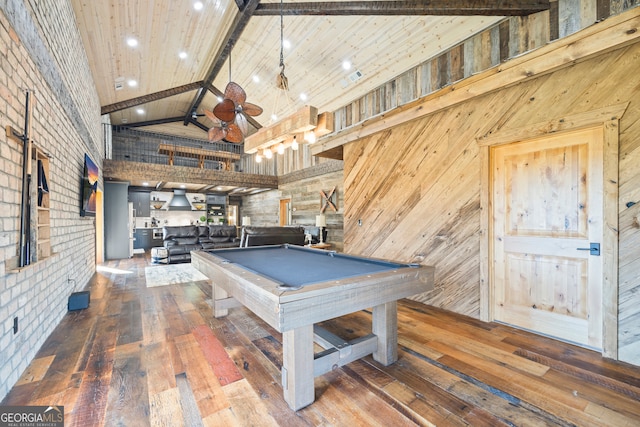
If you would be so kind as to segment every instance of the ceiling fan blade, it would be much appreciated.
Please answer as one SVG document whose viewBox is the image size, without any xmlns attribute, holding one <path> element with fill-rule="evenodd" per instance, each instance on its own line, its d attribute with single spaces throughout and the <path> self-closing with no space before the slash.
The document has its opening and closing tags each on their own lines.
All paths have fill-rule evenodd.
<svg viewBox="0 0 640 427">
<path fill-rule="evenodd" d="M 248 123 L 246 118 L 243 113 L 238 113 L 237 115 L 236 113 L 235 123 L 238 127 L 244 136 L 245 135 L 246 135 L 248 131 Z"/>
<path fill-rule="evenodd" d="M 241 86 L 234 82 L 230 82 L 226 85 L 224 96 L 230 99 L 237 105 L 243 105 L 246 100 L 246 93 Z"/>
<path fill-rule="evenodd" d="M 225 122 L 230 122 L 234 119 L 236 114 L 234 101 L 230 99 L 226 98 L 224 100 L 216 105 L 213 110 L 213 114 L 219 119 Z"/>
<path fill-rule="evenodd" d="M 217 118 L 212 111 L 206 110 L 204 110 L 205 116 L 214 122 L 218 120 Z"/>
<path fill-rule="evenodd" d="M 228 127 L 228 131 L 225 137 L 225 141 L 226 140 L 229 142 L 235 143 L 239 143 L 243 142 L 244 138 L 244 137 L 240 129 L 237 125 L 233 124 L 229 124 Z"/>
<path fill-rule="evenodd" d="M 245 102 L 242 106 L 242 111 L 246 114 L 250 116 L 257 116 L 263 113 L 263 109 L 259 106 L 251 103 Z"/>
<path fill-rule="evenodd" d="M 221 141 L 226 135 L 226 130 L 222 128 L 218 127 L 213 127 L 209 129 L 208 134 L 208 138 L 210 142 L 214 142 Z"/>
</svg>

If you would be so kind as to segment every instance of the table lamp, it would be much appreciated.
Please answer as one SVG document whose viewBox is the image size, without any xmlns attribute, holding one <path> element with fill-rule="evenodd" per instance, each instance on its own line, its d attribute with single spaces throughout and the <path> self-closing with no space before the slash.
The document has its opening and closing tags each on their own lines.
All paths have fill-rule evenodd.
<svg viewBox="0 0 640 427">
<path fill-rule="evenodd" d="M 320 244 L 324 243 L 323 240 L 323 227 L 326 227 L 326 219 L 325 215 L 316 215 L 316 227 L 320 228 L 319 229 L 319 232 Z"/>
</svg>

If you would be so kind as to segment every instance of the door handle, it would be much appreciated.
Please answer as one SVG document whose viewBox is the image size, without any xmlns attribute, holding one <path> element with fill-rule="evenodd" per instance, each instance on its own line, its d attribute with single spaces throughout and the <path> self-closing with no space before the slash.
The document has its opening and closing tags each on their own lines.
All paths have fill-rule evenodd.
<svg viewBox="0 0 640 427">
<path fill-rule="evenodd" d="M 585 251 L 589 251 L 591 256 L 600 256 L 600 244 L 598 243 L 590 243 L 590 247 L 586 248 L 577 248 L 577 250 Z"/>
</svg>

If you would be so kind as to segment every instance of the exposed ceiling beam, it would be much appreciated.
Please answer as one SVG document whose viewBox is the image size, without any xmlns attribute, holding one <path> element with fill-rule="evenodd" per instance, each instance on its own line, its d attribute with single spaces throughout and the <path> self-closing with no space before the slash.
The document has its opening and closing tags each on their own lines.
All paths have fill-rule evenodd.
<svg viewBox="0 0 640 427">
<path fill-rule="evenodd" d="M 207 87 L 212 86 L 213 82 L 230 54 L 232 49 L 246 27 L 255 9 L 259 4 L 260 0 L 245 0 L 244 2 L 236 0 L 236 4 L 241 4 L 244 6 L 239 6 L 239 11 L 228 31 L 220 48 L 214 56 L 214 60 L 203 82 L 203 87 Z M 193 111 L 197 110 L 206 93 L 203 89 L 195 97 L 185 115 L 183 122 L 185 126 L 191 121 L 191 115 Z"/>
<path fill-rule="evenodd" d="M 176 95 L 201 88 L 203 84 L 203 80 L 176 87 L 153 93 L 130 99 L 107 105 L 101 107 L 101 115 L 107 114 L 133 107 L 139 105 Z"/>
<path fill-rule="evenodd" d="M 183 120 L 183 116 L 179 116 L 175 117 L 167 118 L 152 120 L 144 121 L 131 123 L 127 123 L 117 126 L 121 127 L 125 127 L 129 128 L 140 127 L 150 126 L 163 124 L 179 122 Z"/>
<path fill-rule="evenodd" d="M 281 3 L 266 3 L 258 5 L 252 15 L 257 16 L 298 15 L 447 15 L 523 16 L 550 9 L 549 0 L 504 0 L 500 1 L 482 0 L 400 0 L 396 1 L 355 1 L 337 2 L 333 1 L 317 2 L 301 2 L 280 4 Z"/>
<path fill-rule="evenodd" d="M 198 119 L 194 119 L 190 116 L 188 121 L 198 127 L 204 131 L 208 133 L 209 129 L 210 128 L 201 123 L 196 120 Z"/>
</svg>

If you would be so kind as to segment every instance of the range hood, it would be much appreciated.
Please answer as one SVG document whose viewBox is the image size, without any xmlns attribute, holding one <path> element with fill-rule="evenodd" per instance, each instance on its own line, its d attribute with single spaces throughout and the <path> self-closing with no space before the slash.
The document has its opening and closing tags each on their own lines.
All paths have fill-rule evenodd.
<svg viewBox="0 0 640 427">
<path fill-rule="evenodd" d="M 168 210 L 173 211 L 191 211 L 192 207 L 186 196 L 186 190 L 180 189 L 173 190 L 174 195 L 168 205 Z"/>
</svg>

